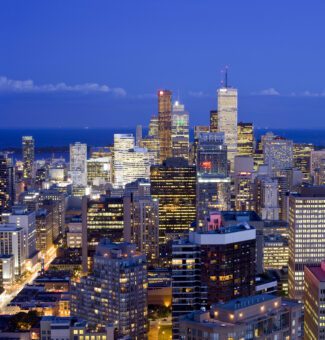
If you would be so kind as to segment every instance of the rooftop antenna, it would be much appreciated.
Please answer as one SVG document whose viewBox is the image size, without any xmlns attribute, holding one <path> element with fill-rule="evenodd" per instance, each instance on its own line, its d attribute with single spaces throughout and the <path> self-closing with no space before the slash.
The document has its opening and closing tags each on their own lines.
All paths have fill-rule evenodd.
<svg viewBox="0 0 325 340">
<path fill-rule="evenodd" d="M 228 88 L 228 67 L 226 64 L 225 69 L 225 88 Z"/>
</svg>

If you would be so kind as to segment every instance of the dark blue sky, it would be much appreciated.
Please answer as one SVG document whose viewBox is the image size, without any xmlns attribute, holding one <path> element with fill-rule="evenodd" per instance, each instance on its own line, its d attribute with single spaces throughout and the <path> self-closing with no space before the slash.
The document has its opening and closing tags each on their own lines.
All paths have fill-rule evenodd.
<svg viewBox="0 0 325 340">
<path fill-rule="evenodd" d="M 220 70 L 227 63 L 230 68 L 230 84 L 239 88 L 239 120 L 252 121 L 259 127 L 310 128 L 325 126 L 325 22 L 324 18 L 325 4 L 324 0 L 264 0 L 234 0 L 230 1 L 208 0 L 145 0 L 70 0 L 66 1 L 2 0 L 0 6 L 0 127 L 99 127 L 130 126 L 140 123 L 147 125 L 150 115 L 156 111 L 156 100 L 154 96 L 158 88 L 169 88 L 178 93 L 190 112 L 192 124 L 207 124 L 209 111 L 216 107 L 215 92 L 220 83 Z"/>
</svg>

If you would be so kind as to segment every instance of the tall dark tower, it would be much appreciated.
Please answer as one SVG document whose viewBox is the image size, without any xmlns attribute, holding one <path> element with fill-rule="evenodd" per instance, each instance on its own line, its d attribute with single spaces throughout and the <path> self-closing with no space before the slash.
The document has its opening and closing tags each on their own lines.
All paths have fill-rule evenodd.
<svg viewBox="0 0 325 340">
<path fill-rule="evenodd" d="M 35 144 L 34 140 L 32 136 L 23 136 L 22 138 L 22 142 L 23 162 L 23 178 L 31 181 L 34 177 L 34 168 L 35 148 Z"/>
<path fill-rule="evenodd" d="M 15 199 L 15 182 L 14 169 L 12 160 L 7 153 L 0 153 L 0 214 L 5 211 L 11 208 L 14 203 Z"/>
<path fill-rule="evenodd" d="M 172 92 L 168 90 L 159 90 L 158 93 L 158 132 L 160 148 L 160 161 L 161 163 L 168 158 L 172 157 Z"/>
</svg>

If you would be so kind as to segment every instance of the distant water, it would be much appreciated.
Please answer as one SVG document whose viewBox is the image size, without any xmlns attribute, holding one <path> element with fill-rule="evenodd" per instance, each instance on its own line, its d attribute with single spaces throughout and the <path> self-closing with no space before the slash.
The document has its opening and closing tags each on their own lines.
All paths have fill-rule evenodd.
<svg viewBox="0 0 325 340">
<path fill-rule="evenodd" d="M 45 158 L 50 157 L 54 153 L 55 156 L 62 156 L 67 158 L 69 144 L 79 141 L 85 143 L 89 146 L 105 146 L 113 144 L 113 139 L 114 133 L 131 133 L 135 134 L 135 129 L 117 128 L 105 128 L 101 129 L 0 129 L 0 150 L 10 149 L 14 151 L 14 156 L 19 159 L 21 156 L 21 142 L 22 136 L 29 135 L 33 136 L 35 140 L 37 154 L 36 155 L 37 158 Z M 269 130 L 280 136 L 290 139 L 298 143 L 312 143 L 318 146 L 325 146 L 325 129 L 321 129 L 317 130 L 313 129 L 308 130 L 296 129 L 255 129 L 255 137 L 258 139 Z M 144 127 L 143 132 L 144 136 L 148 131 Z M 191 131 L 191 139 L 193 139 L 193 131 Z"/>
</svg>

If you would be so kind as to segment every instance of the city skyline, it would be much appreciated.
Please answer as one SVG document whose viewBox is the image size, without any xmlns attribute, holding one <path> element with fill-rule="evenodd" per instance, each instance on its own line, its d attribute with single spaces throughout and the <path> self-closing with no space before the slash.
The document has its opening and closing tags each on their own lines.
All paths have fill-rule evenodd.
<svg viewBox="0 0 325 340">
<path fill-rule="evenodd" d="M 101 127 L 131 126 L 148 121 L 151 115 L 157 112 L 155 94 L 157 90 L 167 88 L 173 91 L 175 101 L 179 96 L 189 112 L 191 125 L 205 124 L 204 113 L 216 109 L 216 91 L 223 77 L 221 70 L 229 64 L 229 84 L 239 89 L 239 120 L 254 122 L 257 127 L 270 127 L 315 128 L 324 123 L 323 113 L 324 93 L 322 61 L 325 51 L 319 40 L 323 25 L 321 15 L 324 4 L 317 0 L 312 8 L 306 4 L 289 1 L 284 4 L 261 4 L 253 0 L 250 7 L 243 3 L 230 4 L 207 1 L 203 4 L 192 1 L 154 3 L 141 1 L 139 7 L 130 0 L 120 4 L 108 4 L 101 0 L 94 7 L 85 1 L 65 4 L 40 4 L 35 1 L 29 2 L 28 6 L 19 1 L 3 2 L 0 8 L 0 36 L 4 53 L 0 54 L 0 112 L 4 114 L 1 127 Z"/>
</svg>

